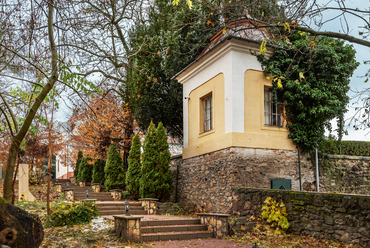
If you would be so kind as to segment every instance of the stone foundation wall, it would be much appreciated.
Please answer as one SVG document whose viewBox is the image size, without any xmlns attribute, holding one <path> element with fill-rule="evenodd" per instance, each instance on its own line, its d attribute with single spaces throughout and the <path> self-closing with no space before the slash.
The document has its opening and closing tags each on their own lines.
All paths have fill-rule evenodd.
<svg viewBox="0 0 370 248">
<path fill-rule="evenodd" d="M 292 187 L 295 191 L 299 189 L 299 177 L 297 152 L 293 151 L 264 149 L 242 148 L 230 148 L 193 158 L 183 160 L 180 158 L 173 159 L 170 165 L 173 173 L 175 189 L 172 200 L 177 196 L 178 202 L 191 202 L 195 204 L 199 210 L 205 210 L 209 212 L 228 214 L 232 212 L 232 187 L 241 187 L 270 188 L 270 179 L 275 178 L 281 178 L 292 179 Z M 310 169 L 311 163 L 306 156 L 301 156 L 302 184 L 307 186 L 307 191 L 314 182 L 314 170 Z"/>
<path fill-rule="evenodd" d="M 330 159 L 328 160 L 320 161 L 320 191 L 325 191 L 346 193 L 363 194 L 369 194 L 370 190 L 370 157 L 351 156 L 341 155 L 329 155 Z"/>
<path fill-rule="evenodd" d="M 287 218 L 291 225 L 288 232 L 322 238 L 338 240 L 349 243 L 366 245 L 366 247 L 370 246 L 370 196 L 336 194 L 305 192 L 300 192 L 276 190 L 270 190 L 243 188 L 233 188 L 233 213 L 248 216 L 254 215 L 256 217 L 260 215 L 263 202 L 269 196 L 276 200 L 285 204 L 288 214 Z"/>
</svg>

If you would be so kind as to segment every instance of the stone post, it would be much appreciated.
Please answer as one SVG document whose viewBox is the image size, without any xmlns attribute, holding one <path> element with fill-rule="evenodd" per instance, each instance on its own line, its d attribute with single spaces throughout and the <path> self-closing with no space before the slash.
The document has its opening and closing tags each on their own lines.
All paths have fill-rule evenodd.
<svg viewBox="0 0 370 248">
<path fill-rule="evenodd" d="M 29 168 L 28 164 L 20 164 L 19 167 L 19 200 L 30 201 L 34 201 L 35 199 L 35 198 L 29 190 Z"/>
<path fill-rule="evenodd" d="M 61 183 L 55 183 L 56 191 L 59 193 L 63 192 L 62 191 L 62 187 Z"/>
<path fill-rule="evenodd" d="M 122 199 L 122 194 L 123 190 L 119 189 L 111 189 L 113 190 L 109 190 L 109 193 L 110 191 L 113 197 L 114 201 L 118 201 Z"/>
<path fill-rule="evenodd" d="M 123 239 L 123 240 L 132 241 L 136 242 L 141 243 L 141 218 L 143 218 L 143 216 L 138 216 L 130 215 L 132 216 L 118 215 L 114 215 L 115 227 L 116 234 L 124 238 Z"/>
<path fill-rule="evenodd" d="M 92 186 L 92 188 L 94 192 L 99 192 L 97 193 L 101 192 L 101 185 L 98 183 L 93 183 Z"/>
<path fill-rule="evenodd" d="M 76 185 L 77 181 L 76 177 L 70 177 L 70 181 L 72 185 Z"/>
<path fill-rule="evenodd" d="M 79 181 L 79 186 L 82 187 L 86 187 L 86 182 L 84 181 Z"/>
<path fill-rule="evenodd" d="M 156 213 L 156 202 L 159 200 L 155 198 L 143 198 L 138 200 L 141 201 L 142 207 L 143 205 L 145 211 L 147 211 L 149 215 L 155 215 Z"/>
<path fill-rule="evenodd" d="M 65 198 L 67 201 L 74 202 L 74 194 L 73 190 L 69 189 L 71 190 L 64 190 Z"/>
<path fill-rule="evenodd" d="M 198 213 L 196 214 L 201 221 L 201 224 L 207 225 L 208 226 L 208 230 L 212 230 L 215 238 L 221 238 L 229 234 L 229 223 L 228 219 L 230 215 L 228 214 L 222 214 L 202 213 Z"/>
</svg>

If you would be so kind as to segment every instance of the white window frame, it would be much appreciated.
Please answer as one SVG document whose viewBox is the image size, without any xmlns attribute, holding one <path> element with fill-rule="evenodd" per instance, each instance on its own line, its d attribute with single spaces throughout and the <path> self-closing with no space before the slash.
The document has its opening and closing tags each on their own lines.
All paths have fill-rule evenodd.
<svg viewBox="0 0 370 248">
<path fill-rule="evenodd" d="M 268 88 L 264 88 L 264 125 L 266 126 L 281 127 L 283 126 L 282 109 L 281 104 L 277 104 L 273 102 L 272 96 L 272 92 Z"/>
</svg>

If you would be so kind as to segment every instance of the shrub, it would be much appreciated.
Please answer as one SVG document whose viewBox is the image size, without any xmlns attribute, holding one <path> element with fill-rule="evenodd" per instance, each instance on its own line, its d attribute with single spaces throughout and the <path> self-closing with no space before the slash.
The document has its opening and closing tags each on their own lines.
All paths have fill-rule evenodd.
<svg viewBox="0 0 370 248">
<path fill-rule="evenodd" d="M 157 128 L 155 133 L 156 137 L 156 146 L 158 154 L 157 158 L 156 167 L 154 178 L 153 186 L 156 192 L 156 198 L 162 201 L 164 200 L 168 200 L 171 195 L 173 191 L 173 180 L 171 171 L 169 166 L 170 162 L 171 155 L 168 149 L 169 147 L 167 140 L 167 136 L 163 125 L 160 121 Z"/>
<path fill-rule="evenodd" d="M 359 156 L 370 156 L 370 142 L 360 141 L 342 141 L 340 142 L 336 140 L 325 140 L 324 143 L 324 150 L 326 154 L 340 155 Z"/>
<path fill-rule="evenodd" d="M 125 185 L 125 180 L 126 176 L 124 171 L 123 162 L 123 161 L 119 153 L 118 148 L 116 144 L 112 144 L 109 148 L 109 152 L 108 150 L 106 165 L 104 170 L 105 172 L 105 182 L 104 184 L 107 190 L 107 191 L 113 189 L 124 189 Z"/>
<path fill-rule="evenodd" d="M 156 198 L 156 192 L 153 186 L 157 160 L 158 154 L 156 143 L 155 126 L 152 121 L 149 126 L 148 131 L 145 138 L 143 151 L 142 166 L 142 176 L 140 182 L 140 194 L 142 198 Z"/>
<path fill-rule="evenodd" d="M 278 234 L 285 233 L 288 228 L 289 228 L 290 224 L 286 218 L 287 214 L 286 209 L 284 203 L 278 203 L 270 197 L 267 197 L 262 208 L 263 212 L 262 211 L 262 216 L 275 230 L 275 234 Z"/>
<path fill-rule="evenodd" d="M 58 203 L 52 206 L 51 211 L 51 215 L 47 219 L 46 223 L 46 227 L 57 226 L 61 226 L 81 224 L 89 223 L 92 218 L 99 215 L 96 205 L 92 202 L 86 202 L 82 203 Z"/>
<path fill-rule="evenodd" d="M 168 150 L 167 136 L 165 132 L 165 129 L 161 123 L 159 123 L 157 130 L 151 121 L 144 143 L 144 150 L 142 164 L 142 177 L 140 183 L 140 193 L 142 198 L 157 198 L 162 201 L 168 199 L 172 193 L 173 189 L 173 180 L 170 168 L 169 169 L 170 158 L 170 154 Z"/>
<path fill-rule="evenodd" d="M 128 170 L 126 176 L 126 189 L 131 195 L 134 199 L 138 199 L 140 192 L 140 179 L 142 174 L 141 171 L 141 164 L 140 160 L 141 152 L 141 145 L 140 138 L 138 134 L 136 134 L 133 139 L 128 159 Z"/>
<path fill-rule="evenodd" d="M 79 173 L 80 163 L 83 157 L 83 155 L 82 151 L 80 151 L 78 152 L 78 156 L 77 158 L 75 167 L 74 171 L 74 175 L 76 178 L 77 183 L 79 181 L 80 181 L 79 177 Z"/>
<path fill-rule="evenodd" d="M 92 180 L 92 176 L 93 166 L 88 162 L 88 158 L 83 158 L 80 163 L 79 167 L 79 179 L 82 181 L 91 182 Z"/>
<path fill-rule="evenodd" d="M 99 160 L 96 160 L 93 166 L 93 170 L 92 181 L 93 183 L 97 183 L 104 184 L 105 178 L 105 171 L 104 173 L 105 164 L 106 164 L 104 160 L 97 159 Z"/>
</svg>

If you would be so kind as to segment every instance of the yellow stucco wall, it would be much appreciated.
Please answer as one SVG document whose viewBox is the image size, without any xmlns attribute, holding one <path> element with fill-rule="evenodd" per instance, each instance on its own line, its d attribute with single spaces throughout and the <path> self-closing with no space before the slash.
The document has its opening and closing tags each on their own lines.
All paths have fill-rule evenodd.
<svg viewBox="0 0 370 248">
<path fill-rule="evenodd" d="M 208 143 L 213 143 L 213 140 L 218 139 L 225 134 L 225 121 L 224 88 L 224 74 L 219 74 L 192 91 L 189 95 L 188 106 L 189 111 L 188 122 L 189 124 L 188 147 L 183 150 L 183 155 L 187 154 L 191 157 L 206 153 L 216 147 L 208 147 Z M 202 105 L 202 98 L 211 93 L 212 95 L 212 102 L 213 108 L 212 112 L 213 118 L 213 129 L 207 132 L 203 132 L 201 124 L 203 112 Z"/>
<path fill-rule="evenodd" d="M 230 147 L 266 148 L 273 149 L 296 150 L 291 140 L 287 137 L 289 132 L 286 128 L 272 127 L 268 127 L 264 126 L 264 104 L 263 100 L 265 87 L 271 87 L 271 81 L 267 80 L 262 71 L 246 70 L 244 77 L 244 86 L 245 90 L 244 95 L 245 100 L 244 113 L 245 118 L 244 123 L 244 133 L 235 132 L 225 133 L 225 114 L 224 77 L 222 73 L 218 75 L 194 90 L 190 94 L 190 99 L 188 103 L 189 114 L 188 119 L 189 126 L 188 133 L 188 147 L 183 148 L 183 157 L 184 159 L 193 157 Z M 206 132 L 202 132 L 201 124 L 203 112 L 201 98 L 212 92 L 213 102 L 213 130 Z"/>
</svg>

